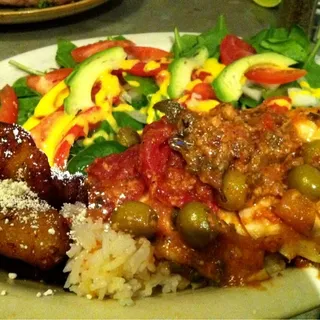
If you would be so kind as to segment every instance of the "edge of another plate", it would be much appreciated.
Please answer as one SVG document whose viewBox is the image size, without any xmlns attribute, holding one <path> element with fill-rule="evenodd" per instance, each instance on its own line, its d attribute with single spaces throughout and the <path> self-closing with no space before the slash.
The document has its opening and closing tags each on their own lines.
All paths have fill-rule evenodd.
<svg viewBox="0 0 320 320">
<path fill-rule="evenodd" d="M 51 7 L 39 9 L 40 8 L 0 8 L 0 24 L 18 24 L 36 22 L 46 21 L 54 19 L 68 16 L 76 14 L 90 9 L 102 4 L 110 0 L 80 0 L 80 1 L 58 6 Z"/>
</svg>

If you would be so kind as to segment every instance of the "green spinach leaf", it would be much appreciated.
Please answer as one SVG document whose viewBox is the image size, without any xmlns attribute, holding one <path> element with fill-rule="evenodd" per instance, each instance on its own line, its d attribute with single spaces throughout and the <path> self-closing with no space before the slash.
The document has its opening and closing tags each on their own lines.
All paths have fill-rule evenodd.
<svg viewBox="0 0 320 320">
<path fill-rule="evenodd" d="M 12 86 L 18 98 L 26 97 L 39 96 L 41 95 L 36 91 L 30 88 L 27 84 L 26 77 L 22 77 L 15 81 L 13 85 Z"/>
<path fill-rule="evenodd" d="M 77 48 L 77 46 L 70 41 L 68 40 L 62 39 L 58 39 L 57 47 L 58 45 L 58 47 L 56 55 L 56 61 L 60 67 L 69 68 L 74 68 L 77 64 L 72 57 L 71 53 L 73 49 Z"/>
<path fill-rule="evenodd" d="M 30 117 L 33 115 L 35 109 L 39 102 L 41 97 L 39 96 L 30 96 L 32 97 L 28 97 L 18 98 L 18 118 L 17 122 L 21 125 L 25 123 L 28 119 Z"/>
<path fill-rule="evenodd" d="M 124 151 L 127 149 L 116 141 L 107 141 L 104 139 L 97 139 L 93 144 L 79 152 L 69 162 L 67 166 L 68 171 L 72 173 L 80 172 L 84 172 L 84 171 L 95 159 L 107 156 L 115 153 L 119 153 Z"/>
<path fill-rule="evenodd" d="M 171 50 L 174 54 L 174 58 L 186 57 L 190 57 L 194 55 L 201 47 L 205 46 L 208 50 L 210 58 L 217 55 L 219 50 L 219 46 L 223 38 L 228 34 L 228 30 L 226 24 L 224 16 L 221 15 L 218 20 L 217 24 L 212 28 L 205 32 L 199 35 L 195 35 L 187 34 L 181 36 L 176 28 L 174 33 L 175 35 L 174 43 Z"/>
<path fill-rule="evenodd" d="M 120 112 L 113 112 L 113 115 L 119 127 L 130 127 L 134 130 L 139 131 L 137 130 L 142 130 L 144 126 L 143 123 L 139 122 L 131 117 L 130 115 L 125 112 Z"/>
</svg>

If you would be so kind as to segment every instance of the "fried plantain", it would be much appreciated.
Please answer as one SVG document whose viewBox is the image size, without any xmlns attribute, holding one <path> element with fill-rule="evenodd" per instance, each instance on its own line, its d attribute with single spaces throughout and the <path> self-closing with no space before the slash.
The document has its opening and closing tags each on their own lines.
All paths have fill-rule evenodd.
<svg viewBox="0 0 320 320">
<path fill-rule="evenodd" d="M 48 202 L 49 204 L 58 209 L 65 203 L 73 203 L 77 201 L 87 203 L 87 192 L 83 176 L 79 175 L 74 175 L 52 172 L 45 154 L 37 148 L 30 134 L 21 127 L 15 124 L 0 123 L 0 179 L 11 179 L 17 181 L 25 181 L 31 189 L 42 199 Z"/>
</svg>

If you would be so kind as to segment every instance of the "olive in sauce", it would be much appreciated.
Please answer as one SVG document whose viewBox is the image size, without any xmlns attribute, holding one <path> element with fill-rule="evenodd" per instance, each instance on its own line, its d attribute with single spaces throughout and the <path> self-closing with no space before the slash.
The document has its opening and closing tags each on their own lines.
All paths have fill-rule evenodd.
<svg viewBox="0 0 320 320">
<path fill-rule="evenodd" d="M 144 203 L 137 201 L 127 201 L 117 207 L 113 212 L 111 218 L 112 225 L 113 229 L 122 231 L 127 232 L 135 236 L 143 236 L 149 238 L 153 236 L 156 230 L 157 222 L 157 215 L 155 211 L 148 205 Z"/>
<path fill-rule="evenodd" d="M 229 169 L 225 174 L 223 178 L 222 187 L 222 191 L 223 195 L 220 198 L 219 202 L 220 206 L 229 211 L 234 211 L 242 209 L 245 205 L 247 198 L 248 190 L 248 186 L 246 182 L 247 179 L 245 174 L 242 173 L 238 170 L 233 169 Z"/>
<path fill-rule="evenodd" d="M 312 200 L 318 200 L 320 197 L 320 171 L 314 167 L 308 164 L 304 164 L 294 168 L 289 172 L 288 177 L 288 184 L 289 188 L 298 190 L 302 194 L 306 196 Z"/>
<path fill-rule="evenodd" d="M 189 245 L 194 248 L 200 249 L 208 245 L 211 240 L 215 237 L 216 233 L 212 229 L 209 222 L 208 217 L 211 210 L 204 204 L 199 202 L 193 201 L 195 202 L 190 202 L 183 206 L 178 213 L 176 222 L 178 230 L 180 233 L 184 241 Z"/>
<path fill-rule="evenodd" d="M 117 134 L 116 139 L 119 143 L 126 147 L 129 147 L 134 145 L 140 143 L 140 137 L 138 133 L 136 131 L 129 127 L 123 127 L 121 128 L 120 128 Z"/>
</svg>

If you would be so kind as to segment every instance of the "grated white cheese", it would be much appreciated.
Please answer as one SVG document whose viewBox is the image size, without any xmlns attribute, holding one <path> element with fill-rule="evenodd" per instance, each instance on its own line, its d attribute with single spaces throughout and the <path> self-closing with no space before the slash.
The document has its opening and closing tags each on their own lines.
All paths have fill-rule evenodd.
<svg viewBox="0 0 320 320">
<path fill-rule="evenodd" d="M 2 290 L 0 293 L 1 296 L 3 296 L 7 295 L 7 291 L 6 290 Z"/>
<path fill-rule="evenodd" d="M 48 231 L 49 234 L 54 235 L 55 233 L 55 229 L 54 228 L 50 228 Z"/>
<path fill-rule="evenodd" d="M 9 273 L 8 275 L 9 279 L 13 280 L 17 278 L 17 274 L 15 273 Z"/>
<path fill-rule="evenodd" d="M 49 289 L 43 293 L 43 296 L 50 296 L 54 295 L 54 293 L 52 289 Z"/>
<path fill-rule="evenodd" d="M 12 213 L 18 213 L 15 217 L 15 219 L 18 218 L 21 224 L 30 224 L 32 229 L 38 229 L 38 225 L 39 213 L 44 212 L 51 209 L 48 203 L 40 199 L 37 194 L 32 191 L 28 186 L 26 182 L 20 181 L 14 181 L 10 179 L 0 181 L 0 211 L 4 218 L 4 223 L 9 225 L 13 227 L 15 225 L 11 221 L 11 217 Z"/>
</svg>

